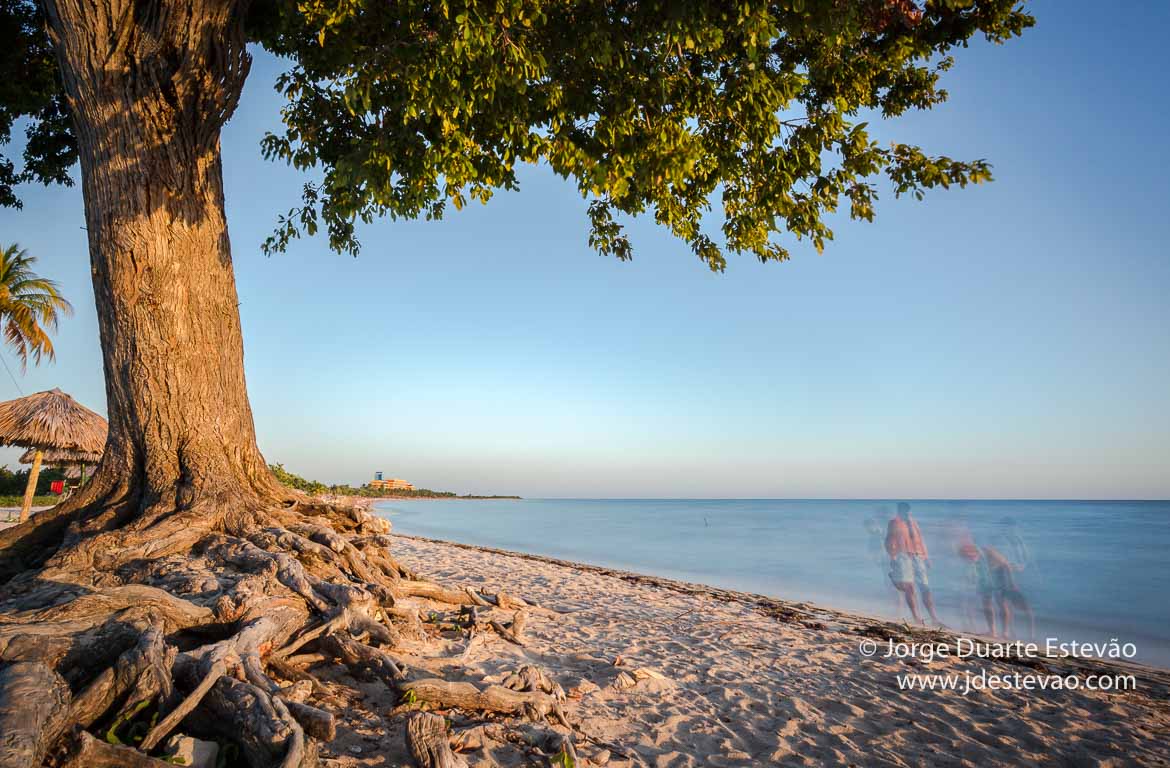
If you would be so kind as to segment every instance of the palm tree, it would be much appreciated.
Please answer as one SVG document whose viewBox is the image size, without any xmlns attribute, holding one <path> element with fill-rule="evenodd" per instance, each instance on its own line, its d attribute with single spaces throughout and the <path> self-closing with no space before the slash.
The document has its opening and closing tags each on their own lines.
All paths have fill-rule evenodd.
<svg viewBox="0 0 1170 768">
<path fill-rule="evenodd" d="M 30 354 L 34 363 L 38 365 L 45 354 L 49 360 L 55 360 L 55 353 L 48 331 L 56 331 L 60 314 L 68 315 L 72 314 L 72 306 L 60 293 L 58 284 L 54 281 L 38 276 L 32 268 L 37 259 L 14 243 L 0 252 L 0 324 L 3 328 L 4 339 L 20 359 L 22 370 L 26 370 Z"/>
</svg>

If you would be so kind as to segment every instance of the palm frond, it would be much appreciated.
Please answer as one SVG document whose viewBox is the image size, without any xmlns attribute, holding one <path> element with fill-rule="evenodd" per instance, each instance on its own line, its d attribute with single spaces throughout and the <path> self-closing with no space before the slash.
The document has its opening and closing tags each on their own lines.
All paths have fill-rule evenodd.
<svg viewBox="0 0 1170 768">
<path fill-rule="evenodd" d="M 0 320 L 5 340 L 21 362 L 22 371 L 26 371 L 30 357 L 37 366 L 45 356 L 51 361 L 55 360 L 55 351 L 48 332 L 57 330 L 60 316 L 70 316 L 73 310 L 71 303 L 62 296 L 58 282 L 38 276 L 33 269 L 36 259 L 14 243 L 0 251 Z"/>
</svg>

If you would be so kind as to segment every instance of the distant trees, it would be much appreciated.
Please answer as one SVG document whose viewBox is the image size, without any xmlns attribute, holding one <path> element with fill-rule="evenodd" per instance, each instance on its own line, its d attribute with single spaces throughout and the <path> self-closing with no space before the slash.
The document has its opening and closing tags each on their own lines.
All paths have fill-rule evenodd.
<svg viewBox="0 0 1170 768">
<path fill-rule="evenodd" d="M 313 495 L 329 492 L 329 487 L 322 483 L 309 480 L 286 470 L 281 463 L 269 464 L 270 469 L 277 481 L 284 485 L 304 492 Z"/>
<path fill-rule="evenodd" d="M 10 470 L 8 466 L 0 466 L 0 496 L 19 496 L 23 494 L 27 485 L 29 469 Z M 61 470 L 51 467 L 46 467 L 41 472 L 38 478 L 35 494 L 39 496 L 47 494 L 53 481 L 66 479 L 65 473 Z"/>
<path fill-rule="evenodd" d="M 274 476 L 283 485 L 314 495 L 329 493 L 344 496 L 356 496 L 372 498 L 459 498 L 456 493 L 448 491 L 436 491 L 428 489 L 378 489 L 365 486 L 355 487 L 345 484 L 327 485 L 318 481 L 309 480 L 286 470 L 280 462 L 268 465 Z M 512 496 L 492 497 L 495 498 L 517 498 Z"/>
</svg>

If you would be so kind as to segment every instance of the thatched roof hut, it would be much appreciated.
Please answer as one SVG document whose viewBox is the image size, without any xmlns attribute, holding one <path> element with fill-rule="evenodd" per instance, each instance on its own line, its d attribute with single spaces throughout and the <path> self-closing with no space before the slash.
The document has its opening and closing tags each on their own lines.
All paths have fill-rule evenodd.
<svg viewBox="0 0 1170 768">
<path fill-rule="evenodd" d="M 109 424 L 100 415 L 81 405 L 59 389 L 53 389 L 14 400 L 0 402 L 0 445 L 13 445 L 32 449 L 32 464 L 20 516 L 22 524 L 28 517 L 45 451 L 62 450 L 75 453 L 100 455 L 104 448 Z"/>
<path fill-rule="evenodd" d="M 45 450 L 58 449 L 100 454 L 104 449 L 108 428 L 106 420 L 95 412 L 81 405 L 59 389 L 53 389 L 0 403 L 0 444 Z"/>
</svg>

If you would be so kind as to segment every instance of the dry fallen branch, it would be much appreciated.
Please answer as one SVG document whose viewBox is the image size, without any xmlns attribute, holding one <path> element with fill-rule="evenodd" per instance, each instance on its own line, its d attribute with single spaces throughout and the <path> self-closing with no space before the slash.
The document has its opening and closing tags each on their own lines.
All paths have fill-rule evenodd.
<svg viewBox="0 0 1170 768">
<path fill-rule="evenodd" d="M 503 638 L 517 645 L 522 646 L 526 644 L 523 636 L 523 632 L 527 618 L 525 611 L 519 611 L 514 614 L 512 621 L 506 626 L 494 620 L 489 622 L 490 626 Z"/>
<path fill-rule="evenodd" d="M 432 678 L 428 678 L 402 683 L 401 689 L 405 695 L 418 702 L 428 703 L 441 708 L 457 708 L 470 711 L 482 711 L 521 716 L 534 721 L 550 718 L 567 726 L 568 722 L 556 699 L 551 695 L 537 691 L 514 691 L 499 685 L 492 685 L 482 690 L 468 682 L 455 682 Z"/>
</svg>

